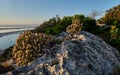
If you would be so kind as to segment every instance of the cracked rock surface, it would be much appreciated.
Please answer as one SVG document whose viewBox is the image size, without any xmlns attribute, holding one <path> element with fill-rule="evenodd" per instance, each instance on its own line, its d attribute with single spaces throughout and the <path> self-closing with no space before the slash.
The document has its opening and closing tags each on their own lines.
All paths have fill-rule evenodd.
<svg viewBox="0 0 120 75">
<path fill-rule="evenodd" d="M 111 75 L 113 74 L 113 70 L 115 67 L 116 66 L 120 67 L 120 55 L 117 49 L 116 49 L 112 47 L 99 37 L 87 32 L 83 31 L 81 31 L 80 35 L 82 35 L 82 39 L 85 39 L 83 40 L 77 40 L 68 39 L 70 40 L 65 40 L 58 44 L 57 43 L 52 46 L 52 48 L 48 47 L 45 48 L 47 48 L 46 52 L 43 56 L 39 57 L 30 64 L 27 66 L 22 67 L 18 68 L 15 70 L 14 71 L 3 74 L 4 75 Z M 62 35 L 62 33 L 58 36 L 56 37 L 65 37 L 69 35 L 65 32 Z M 84 38 L 83 36 L 84 34 Z"/>
</svg>

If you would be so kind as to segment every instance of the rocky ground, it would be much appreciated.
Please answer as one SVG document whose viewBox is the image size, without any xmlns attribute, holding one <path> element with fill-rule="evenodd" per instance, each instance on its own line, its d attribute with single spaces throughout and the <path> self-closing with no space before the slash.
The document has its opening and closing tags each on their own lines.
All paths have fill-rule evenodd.
<svg viewBox="0 0 120 75">
<path fill-rule="evenodd" d="M 80 35 L 74 35 L 71 39 L 70 37 L 66 38 L 65 37 L 69 35 L 65 32 L 62 33 L 57 36 L 56 37 L 56 43 L 53 45 L 48 45 L 44 50 L 45 54 L 42 56 L 38 58 L 27 66 L 21 67 L 16 69 L 16 70 L 3 74 L 4 75 L 19 75 L 17 74 L 26 75 L 113 75 L 113 72 L 116 67 L 120 68 L 120 55 L 118 51 L 114 48 L 109 45 L 102 39 L 97 36 L 94 35 L 84 31 L 83 32 L 82 30 Z"/>
</svg>

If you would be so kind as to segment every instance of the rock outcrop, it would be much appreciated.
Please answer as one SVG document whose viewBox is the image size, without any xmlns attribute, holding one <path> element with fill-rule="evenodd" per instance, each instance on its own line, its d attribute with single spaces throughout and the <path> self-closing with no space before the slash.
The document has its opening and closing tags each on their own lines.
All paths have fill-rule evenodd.
<svg viewBox="0 0 120 75">
<path fill-rule="evenodd" d="M 60 42 L 53 45 L 50 45 L 44 49 L 45 53 L 44 55 L 38 58 L 30 64 L 27 66 L 22 67 L 18 68 L 15 70 L 11 72 L 4 74 L 2 75 L 7 75 L 11 74 L 15 75 L 19 74 L 26 75 L 112 75 L 113 73 L 113 71 L 116 66 L 119 67 L 120 67 L 120 55 L 118 51 L 114 48 L 109 45 L 100 38 L 99 37 L 87 32 L 83 31 L 81 31 L 81 35 L 76 36 L 71 39 L 65 40 Z M 62 35 L 62 33 L 56 37 L 60 37 L 60 39 L 60 40 L 65 37 L 69 35 L 68 34 L 64 32 Z M 59 39 L 59 38 L 57 39 L 58 41 Z"/>
</svg>

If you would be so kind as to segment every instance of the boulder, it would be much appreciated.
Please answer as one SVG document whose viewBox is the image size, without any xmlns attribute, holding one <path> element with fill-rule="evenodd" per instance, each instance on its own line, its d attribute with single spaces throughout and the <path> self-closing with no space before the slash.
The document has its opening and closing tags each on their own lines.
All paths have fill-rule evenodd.
<svg viewBox="0 0 120 75">
<path fill-rule="evenodd" d="M 45 48 L 46 52 L 43 56 L 39 57 L 30 64 L 26 66 L 18 68 L 15 70 L 11 72 L 3 74 L 4 75 L 11 74 L 16 75 L 20 74 L 18 75 L 113 75 L 113 72 L 116 67 L 120 68 L 120 55 L 117 49 L 116 49 L 112 47 L 108 44 L 102 39 L 99 37 L 87 32 L 83 31 L 80 32 L 81 36 L 79 35 L 77 40 L 65 40 L 58 44 L 57 43 L 55 44 L 51 47 L 49 46 Z M 78 40 L 81 39 L 82 37 L 82 40 Z M 62 35 L 61 37 L 63 37 Z"/>
</svg>

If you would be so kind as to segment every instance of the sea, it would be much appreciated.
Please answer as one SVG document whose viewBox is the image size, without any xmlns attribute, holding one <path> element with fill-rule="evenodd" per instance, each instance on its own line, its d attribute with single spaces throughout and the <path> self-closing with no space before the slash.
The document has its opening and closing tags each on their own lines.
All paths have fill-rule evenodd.
<svg viewBox="0 0 120 75">
<path fill-rule="evenodd" d="M 32 24 L 28 25 L 0 25 L 0 50 L 4 50 L 8 48 L 9 48 L 9 47 L 14 45 L 18 36 L 24 31 L 26 30 L 30 30 L 34 29 L 38 26 L 40 25 L 37 24 Z M 14 33 L 15 32 L 17 33 Z M 3 35 L 4 34 L 6 35 Z"/>
</svg>

